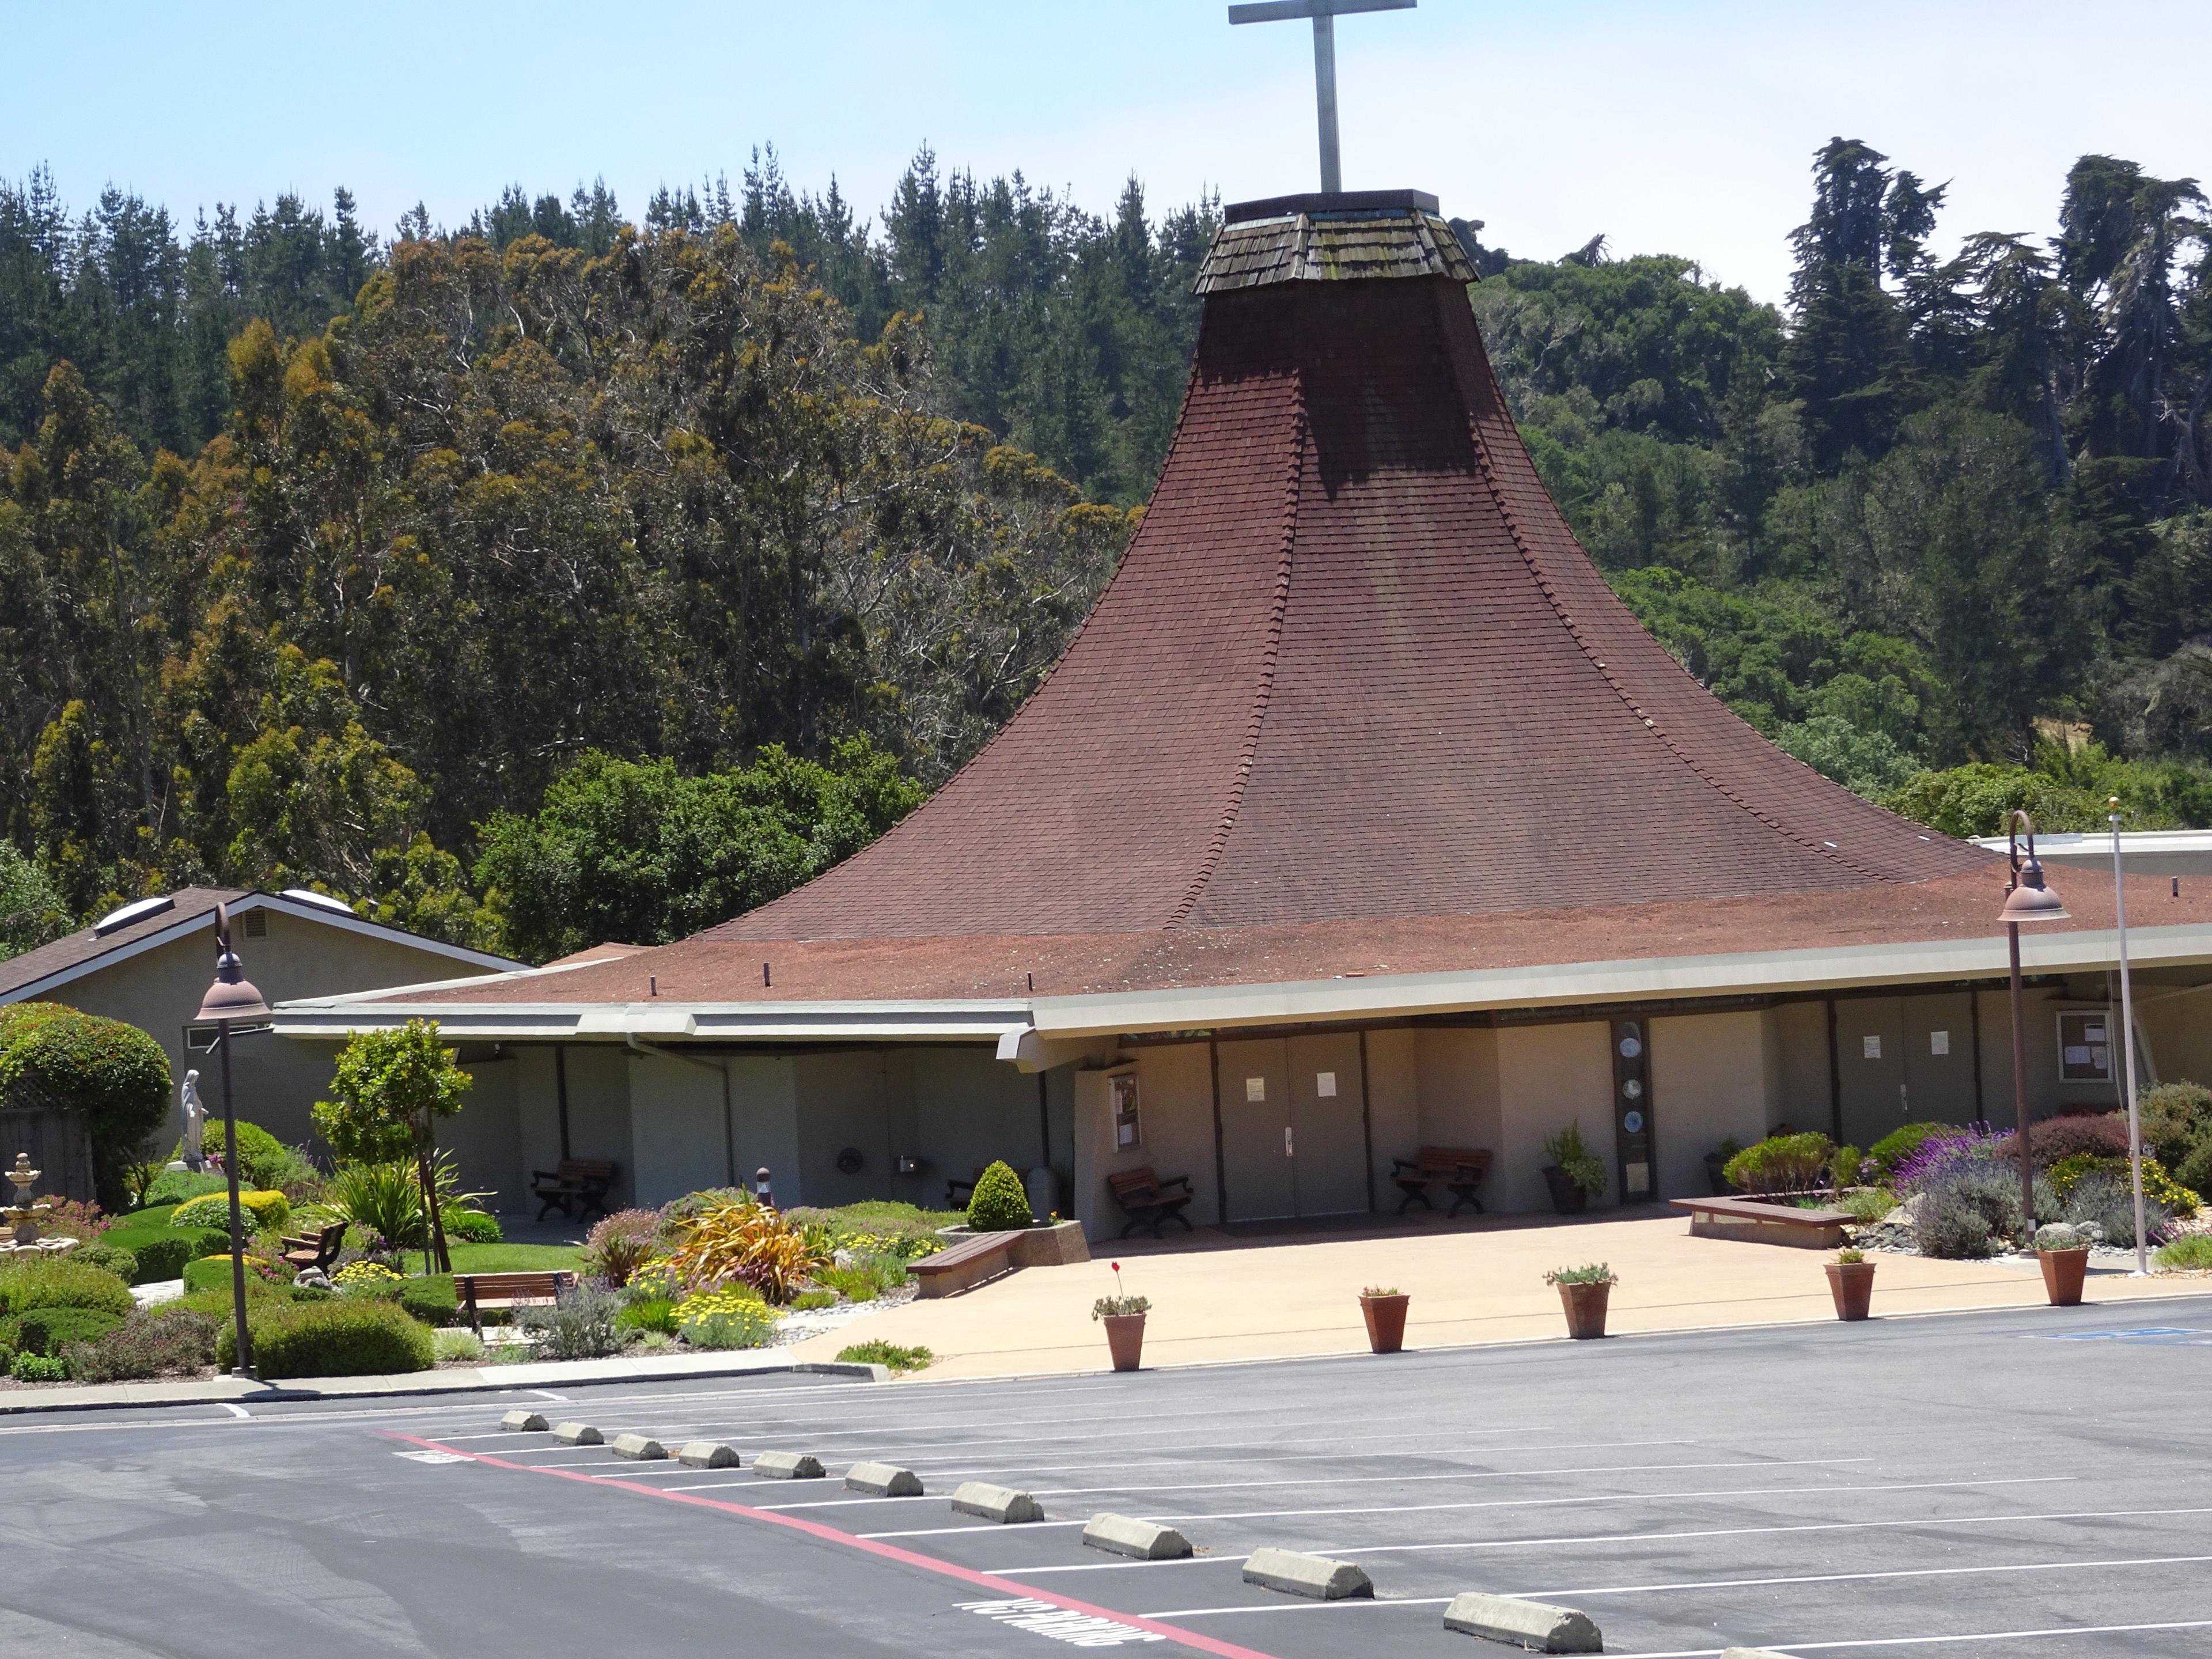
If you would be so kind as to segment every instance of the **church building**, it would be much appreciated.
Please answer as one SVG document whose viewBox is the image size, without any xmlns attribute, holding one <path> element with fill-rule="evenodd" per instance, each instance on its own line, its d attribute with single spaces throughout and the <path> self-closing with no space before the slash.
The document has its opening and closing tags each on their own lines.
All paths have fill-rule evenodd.
<svg viewBox="0 0 2212 1659">
<path fill-rule="evenodd" d="M 1483 1200 L 1498 1212 L 1548 1208 L 1544 1140 L 1572 1124 L 1607 1167 L 1607 1205 L 1705 1192 L 1707 1154 L 1787 1125 L 1863 1146 L 1908 1121 L 2013 1121 L 2004 857 L 1889 815 L 1783 753 L 1715 699 L 1635 621 L 1574 539 L 1513 428 L 1467 299 L 1474 272 L 1433 198 L 1415 191 L 1330 192 L 1232 206 L 1197 279 L 1204 315 L 1188 394 L 1153 500 L 1116 574 L 1055 668 L 1006 728 L 934 797 L 875 844 L 786 897 L 680 943 L 442 985 L 284 1004 L 280 1035 L 333 1049 L 351 1030 L 435 1018 L 477 1075 L 469 1110 L 513 1122 L 516 1167 L 465 1171 L 511 1197 L 562 1156 L 614 1161 L 621 1200 L 648 1205 L 769 1168 L 784 1203 L 896 1197 L 934 1205 L 992 1158 L 1052 1173 L 1053 1204 L 1101 1237 L 1121 1227 L 1108 1176 L 1139 1167 L 1190 1178 L 1200 1225 L 1395 1209 L 1393 1163 L 1431 1145 L 1490 1152 Z M 2108 866 L 2053 869 L 2069 918 L 2025 930 L 2027 1091 L 2035 1114 L 2120 1104 L 2113 882 Z M 2148 873 L 2129 883 L 2138 1065 L 2146 1078 L 2212 1079 L 2212 882 Z"/>
</svg>

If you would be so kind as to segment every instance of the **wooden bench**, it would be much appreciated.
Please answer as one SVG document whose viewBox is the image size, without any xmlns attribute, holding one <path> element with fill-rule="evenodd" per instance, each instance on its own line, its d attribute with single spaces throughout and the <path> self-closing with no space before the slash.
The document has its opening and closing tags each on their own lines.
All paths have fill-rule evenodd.
<svg viewBox="0 0 2212 1659">
<path fill-rule="evenodd" d="M 1471 1205 L 1478 1213 L 1486 1212 L 1477 1194 L 1492 1158 L 1487 1149 L 1421 1146 L 1413 1160 L 1394 1158 L 1392 1178 L 1403 1194 L 1398 1212 L 1402 1216 L 1416 1199 L 1433 1212 L 1428 1188 L 1442 1183 L 1455 1199 L 1447 1218 L 1455 1217 L 1462 1206 Z"/>
<path fill-rule="evenodd" d="M 917 1299 L 951 1295 L 1012 1270 L 1010 1253 L 1022 1233 L 1009 1231 L 976 1233 L 960 1237 L 942 1252 L 912 1261 L 908 1269 L 916 1283 Z"/>
<path fill-rule="evenodd" d="M 605 1200 L 615 1178 L 617 1166 L 611 1161 L 563 1158 L 553 1171 L 533 1170 L 532 1194 L 541 1200 L 540 1222 L 556 1207 L 565 1217 L 580 1221 L 588 1219 L 594 1211 L 603 1217 L 606 1214 Z"/>
<path fill-rule="evenodd" d="M 1162 1223 L 1170 1218 L 1179 1221 L 1188 1232 L 1194 1225 L 1182 1212 L 1195 1199 L 1188 1176 L 1160 1180 L 1150 1166 L 1109 1175 L 1108 1181 L 1116 1203 L 1129 1219 L 1118 1237 L 1125 1238 L 1139 1227 L 1149 1224 L 1152 1237 L 1160 1238 Z"/>
<path fill-rule="evenodd" d="M 1801 1208 L 1786 1202 L 1766 1202 L 1740 1197 L 1678 1198 L 1669 1200 L 1672 1207 L 1690 1213 L 1692 1236 L 1732 1239 L 1816 1249 L 1838 1249 L 1847 1242 L 1844 1229 L 1856 1219 L 1848 1212 L 1824 1208 Z"/>
<path fill-rule="evenodd" d="M 281 1237 L 281 1261 L 297 1270 L 327 1270 L 340 1251 L 349 1223 L 338 1221 L 323 1227 L 313 1233 Z"/>
<path fill-rule="evenodd" d="M 975 1167 L 970 1177 L 964 1179 L 957 1177 L 948 1178 L 945 1208 L 948 1210 L 966 1210 L 971 1202 L 975 1188 L 987 1166 L 980 1165 Z"/>
<path fill-rule="evenodd" d="M 575 1288 L 577 1273 L 565 1270 L 534 1272 L 525 1271 L 455 1274 L 454 1282 L 457 1298 L 472 1331 L 482 1333 L 482 1314 L 553 1304 L 562 1292 Z"/>
</svg>

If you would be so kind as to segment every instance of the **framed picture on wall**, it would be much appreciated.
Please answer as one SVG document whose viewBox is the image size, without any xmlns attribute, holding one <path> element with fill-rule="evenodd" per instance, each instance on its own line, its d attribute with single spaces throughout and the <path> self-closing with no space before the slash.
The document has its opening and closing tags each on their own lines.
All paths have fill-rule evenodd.
<svg viewBox="0 0 2212 1659">
<path fill-rule="evenodd" d="M 1116 1151 L 1141 1146 L 1142 1142 L 1139 1099 L 1139 1078 L 1134 1070 L 1115 1074 L 1111 1079 L 1114 1134 Z"/>
<path fill-rule="evenodd" d="M 2060 1076 L 2067 1081 L 2111 1082 L 2113 1074 L 2110 1036 L 2111 1018 L 2105 1010 L 2060 1012 L 2057 1015 Z"/>
</svg>

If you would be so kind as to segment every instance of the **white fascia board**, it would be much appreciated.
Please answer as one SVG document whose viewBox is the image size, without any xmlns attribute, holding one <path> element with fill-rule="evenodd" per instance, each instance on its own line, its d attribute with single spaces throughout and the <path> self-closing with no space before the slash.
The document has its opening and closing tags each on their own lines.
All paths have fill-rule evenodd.
<svg viewBox="0 0 2212 1659">
<path fill-rule="evenodd" d="M 1668 999 L 1799 992 L 1990 978 L 2009 971 L 2004 938 L 1976 939 L 1576 963 L 1036 999 L 1034 1024 L 1041 1038 L 1071 1039 L 1139 1032 L 1206 1030 Z M 2025 928 L 2022 934 L 2023 970 L 2033 974 L 2107 970 L 2118 965 L 2118 935 L 2112 929 L 2041 933 Z M 2130 929 L 2130 962 L 2138 968 L 2212 962 L 2212 924 Z"/>
<path fill-rule="evenodd" d="M 302 920 L 398 944 L 504 974 L 524 970 L 527 963 L 458 945 L 333 910 L 271 895 L 253 892 L 232 907 L 234 914 L 258 908 L 272 910 Z"/>
<path fill-rule="evenodd" d="M 38 1000 L 44 993 L 147 951 L 186 937 L 198 931 L 212 929 L 214 922 L 213 908 L 183 918 L 165 927 L 60 969 L 43 977 L 0 994 L 0 1004 Z"/>
<path fill-rule="evenodd" d="M 436 1020 L 448 1041 L 621 1042 L 630 1036 L 732 1042 L 846 1041 L 991 1042 L 1031 1024 L 1027 1004 L 994 1001 L 689 1004 L 662 999 L 638 1004 L 408 1003 L 404 1001 L 288 1003 L 275 1010 L 274 1024 L 278 1034 L 304 1039 L 343 1038 L 355 1030 L 397 1028 L 413 1019 Z"/>
</svg>

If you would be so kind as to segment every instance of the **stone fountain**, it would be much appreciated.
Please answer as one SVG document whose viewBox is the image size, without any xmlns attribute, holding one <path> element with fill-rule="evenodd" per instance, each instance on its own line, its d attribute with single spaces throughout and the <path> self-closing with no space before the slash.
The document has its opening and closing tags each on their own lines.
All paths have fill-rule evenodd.
<svg viewBox="0 0 2212 1659">
<path fill-rule="evenodd" d="M 0 1243 L 0 1255 L 28 1252 L 58 1255 L 76 1248 L 79 1241 L 71 1237 L 41 1238 L 40 1234 L 40 1213 L 54 1206 L 52 1198 L 33 1201 L 30 1192 L 43 1171 L 31 1169 L 28 1153 L 19 1152 L 13 1169 L 4 1172 L 15 1190 L 14 1205 L 0 1207 L 0 1215 L 11 1225 L 12 1237 Z"/>
</svg>

